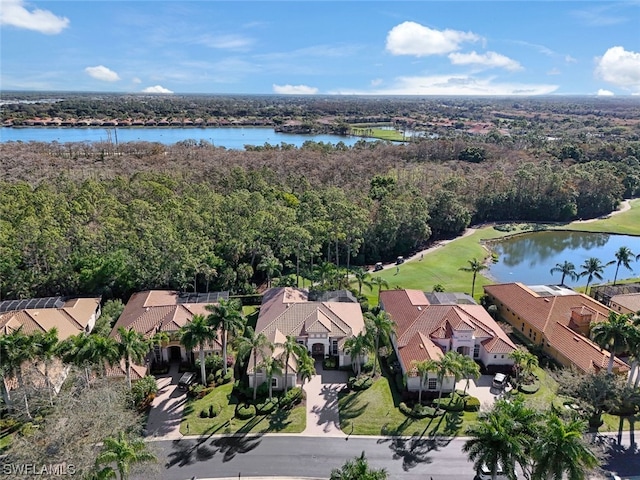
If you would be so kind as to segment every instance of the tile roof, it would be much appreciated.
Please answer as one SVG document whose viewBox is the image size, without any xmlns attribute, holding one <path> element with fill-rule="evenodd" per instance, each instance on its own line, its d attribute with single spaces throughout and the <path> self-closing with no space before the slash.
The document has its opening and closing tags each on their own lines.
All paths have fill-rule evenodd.
<svg viewBox="0 0 640 480">
<path fill-rule="evenodd" d="M 611 297 L 610 301 L 619 305 L 633 312 L 640 312 L 640 293 L 630 293 L 626 294 L 622 294 Z"/>
<path fill-rule="evenodd" d="M 33 308 L 9 311 L 0 314 L 0 334 L 8 334 L 22 327 L 22 331 L 27 334 L 50 331 L 53 327 L 57 329 L 59 340 L 63 340 L 73 335 L 84 332 L 89 323 L 99 307 L 101 299 L 99 296 L 92 298 L 83 298 L 69 299 L 59 308 Z"/>
<path fill-rule="evenodd" d="M 509 283 L 484 286 L 485 292 L 492 296 L 509 308 L 518 316 L 538 330 L 542 332 L 547 342 L 577 367 L 584 371 L 589 371 L 594 367 L 600 369 L 603 362 L 607 366 L 610 352 L 603 350 L 587 338 L 570 328 L 572 324 L 572 313 L 585 316 L 585 322 L 599 322 L 607 319 L 610 309 L 590 297 L 580 293 L 556 295 L 541 295 L 521 283 Z M 617 359 L 614 363 L 615 367 L 622 371 L 628 370 L 629 366 Z"/>
<path fill-rule="evenodd" d="M 381 292 L 381 302 L 385 311 L 389 314 L 395 325 L 397 347 L 405 369 L 411 369 L 410 365 L 415 361 L 420 361 L 426 358 L 434 358 L 435 352 L 434 347 L 442 354 L 440 347 L 431 340 L 451 338 L 454 331 L 472 331 L 475 338 L 482 339 L 482 344 L 490 353 L 509 353 L 516 348 L 514 344 L 483 307 L 479 305 L 429 304 L 424 293 L 415 291 L 397 290 Z M 420 293 L 425 300 L 420 299 Z"/>
</svg>

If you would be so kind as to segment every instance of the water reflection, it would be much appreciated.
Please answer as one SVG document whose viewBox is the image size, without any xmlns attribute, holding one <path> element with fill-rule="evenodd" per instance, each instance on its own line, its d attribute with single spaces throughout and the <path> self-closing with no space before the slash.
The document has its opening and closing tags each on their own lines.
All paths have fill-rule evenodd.
<svg viewBox="0 0 640 480">
<path fill-rule="evenodd" d="M 544 231 L 515 236 L 489 245 L 492 251 L 499 255 L 499 262 L 490 267 L 490 275 L 499 282 L 507 282 L 518 281 L 526 284 L 559 283 L 561 275 L 552 276 L 549 271 L 557 264 L 566 261 L 573 263 L 579 273 L 584 262 L 588 257 L 598 257 L 604 264 L 615 259 L 615 252 L 622 246 L 626 246 L 636 254 L 640 253 L 640 237 L 598 233 Z M 640 262 L 631 262 L 632 272 L 621 266 L 618 275 L 619 280 L 640 275 Z M 604 269 L 603 281 L 612 280 L 615 274 L 615 264 Z M 567 278 L 564 283 L 572 286 L 586 284 L 585 278 L 573 281 Z"/>
</svg>

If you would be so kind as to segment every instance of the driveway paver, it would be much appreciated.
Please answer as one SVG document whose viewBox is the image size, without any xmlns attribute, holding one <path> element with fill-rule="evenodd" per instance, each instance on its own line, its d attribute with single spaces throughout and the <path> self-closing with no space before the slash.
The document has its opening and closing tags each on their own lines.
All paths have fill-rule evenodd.
<svg viewBox="0 0 640 480">
<path fill-rule="evenodd" d="M 153 437 L 158 440 L 165 439 L 169 440 L 182 438 L 180 431 L 180 424 L 184 407 L 186 402 L 186 391 L 178 389 L 177 385 L 181 375 L 178 364 L 172 364 L 168 374 L 157 377 L 158 389 L 158 393 L 152 404 L 148 417 L 145 431 L 146 437 Z"/>
<path fill-rule="evenodd" d="M 340 370 L 323 370 L 321 361 L 317 361 L 315 365 L 317 374 L 305 385 L 307 415 L 306 420 L 306 427 L 302 434 L 312 436 L 324 436 L 347 437 L 340 429 L 338 406 L 338 394 L 346 385 L 348 378 L 348 373 Z"/>
<path fill-rule="evenodd" d="M 492 386 L 493 375 L 483 375 L 476 379 L 471 379 L 469 382 L 469 386 L 466 392 L 480 400 L 481 410 L 486 410 L 492 407 L 496 399 L 500 398 L 512 387 L 508 386 L 506 390 L 499 390 L 493 387 Z M 464 390 L 466 385 L 466 379 L 464 379 L 459 381 L 456 385 L 456 390 Z"/>
</svg>

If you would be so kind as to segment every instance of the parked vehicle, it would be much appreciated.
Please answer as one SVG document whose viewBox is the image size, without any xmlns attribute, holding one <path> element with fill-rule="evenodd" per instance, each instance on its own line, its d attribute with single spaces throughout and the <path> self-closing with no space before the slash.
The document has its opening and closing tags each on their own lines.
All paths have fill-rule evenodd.
<svg viewBox="0 0 640 480">
<path fill-rule="evenodd" d="M 403 256 L 398 256 L 396 260 L 396 265 L 404 264 L 405 260 Z"/>
<path fill-rule="evenodd" d="M 178 383 L 178 388 L 180 389 L 187 390 L 191 384 L 195 381 L 195 373 L 189 372 L 185 372 L 181 377 Z"/>
<path fill-rule="evenodd" d="M 501 390 L 505 388 L 508 380 L 506 375 L 501 373 L 496 373 L 494 377 L 492 382 L 492 386 L 496 388 Z"/>
<path fill-rule="evenodd" d="M 483 464 L 479 471 L 477 473 L 477 478 L 480 480 L 492 480 L 492 469 L 487 466 L 488 465 Z M 496 473 L 496 480 L 508 480 L 507 476 L 504 472 L 502 465 L 498 462 Z M 515 478 L 518 478 L 517 472 L 515 472 Z"/>
<path fill-rule="evenodd" d="M 383 269 L 383 265 L 382 262 L 377 262 L 374 267 L 373 271 L 375 272 L 379 271 Z"/>
</svg>

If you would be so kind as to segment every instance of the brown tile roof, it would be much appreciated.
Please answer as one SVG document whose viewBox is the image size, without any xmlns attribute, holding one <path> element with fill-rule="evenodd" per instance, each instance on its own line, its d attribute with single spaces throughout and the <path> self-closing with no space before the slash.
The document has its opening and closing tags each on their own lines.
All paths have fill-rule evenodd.
<svg viewBox="0 0 640 480">
<path fill-rule="evenodd" d="M 517 315 L 543 333 L 547 343 L 560 352 L 568 360 L 583 371 L 590 371 L 594 368 L 599 369 L 607 366 L 610 354 L 582 335 L 570 328 L 572 312 L 590 316 L 590 322 L 599 322 L 607 319 L 610 309 L 590 297 L 580 293 L 568 295 L 544 296 L 519 283 L 510 283 L 484 286 L 485 291 L 509 308 Z M 630 367 L 617 358 L 614 362 L 614 367 L 626 372 Z"/>
<path fill-rule="evenodd" d="M 125 361 L 121 360 L 118 364 L 106 366 L 106 377 L 126 377 L 126 368 Z M 131 363 L 131 377 L 132 381 L 138 380 L 143 378 L 147 373 L 147 367 Z"/>
<path fill-rule="evenodd" d="M 509 353 L 516 348 L 507 335 L 497 324 L 481 305 L 430 305 L 422 292 L 401 290 L 381 292 L 381 302 L 384 308 L 396 325 L 395 329 L 399 354 L 406 369 L 410 369 L 413 362 L 423 360 L 427 358 L 434 358 L 435 352 L 434 347 L 442 354 L 439 346 L 430 339 L 442 339 L 451 338 L 453 330 L 472 331 L 475 337 L 483 340 L 483 345 L 492 353 Z M 417 293 L 422 293 L 423 301 Z"/>
<path fill-rule="evenodd" d="M 161 291 L 153 290 L 134 293 L 130 298 L 112 330 L 109 336 L 118 339 L 118 328 L 132 329 L 143 334 L 147 338 L 152 337 L 155 333 L 162 332 L 170 333 L 177 332 L 192 319 L 195 314 L 200 314 L 206 316 L 211 313 L 206 309 L 207 304 L 200 303 L 184 304 L 178 304 L 178 292 L 172 291 Z M 222 350 L 220 334 L 213 345 L 210 345 L 212 350 Z"/>
<path fill-rule="evenodd" d="M 633 312 L 640 312 L 640 293 L 630 293 L 626 294 L 622 294 L 613 296 L 610 301 L 619 305 Z"/>
<path fill-rule="evenodd" d="M 80 298 L 67 300 L 61 308 L 42 308 L 17 310 L 0 313 L 0 334 L 9 334 L 22 326 L 22 331 L 27 334 L 38 332 L 46 332 L 56 327 L 58 334 L 58 338 L 62 340 L 85 331 L 86 328 L 99 306 L 101 298 Z"/>
</svg>

